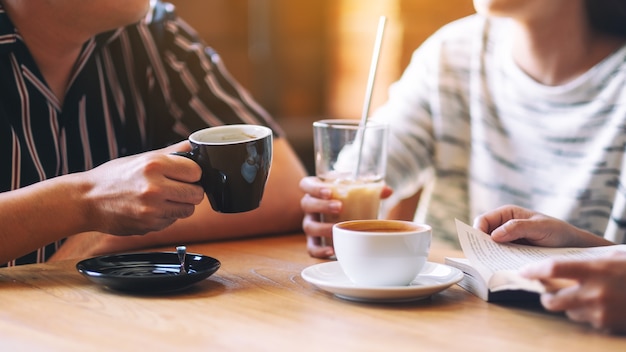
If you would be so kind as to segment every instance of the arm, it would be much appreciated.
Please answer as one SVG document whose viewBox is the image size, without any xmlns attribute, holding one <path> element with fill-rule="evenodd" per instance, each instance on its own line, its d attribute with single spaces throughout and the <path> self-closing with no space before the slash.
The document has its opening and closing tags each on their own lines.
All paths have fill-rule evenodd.
<svg viewBox="0 0 626 352">
<path fill-rule="evenodd" d="M 196 32 L 174 13 L 171 6 L 159 5 L 148 27 L 160 51 L 162 62 L 154 67 L 160 76 L 169 78 L 156 83 L 168 83 L 150 91 L 150 106 L 156 113 L 148 118 L 170 118 L 160 112 L 173 110 L 168 104 L 175 103 L 175 110 L 183 109 L 183 118 L 164 122 L 155 120 L 157 124 L 165 126 L 172 124 L 178 127 L 176 131 L 161 131 L 163 139 L 156 139 L 155 143 L 167 143 L 171 133 L 177 134 L 185 130 L 193 131 L 208 124 L 213 125 L 240 123 L 256 123 L 269 126 L 275 131 L 272 166 L 260 208 L 247 213 L 233 214 L 221 214 L 213 211 L 206 197 L 199 204 L 190 218 L 180 221 L 161 231 L 155 231 L 145 236 L 135 236 L 123 239 L 101 233 L 84 233 L 67 240 L 53 258 L 59 259 L 167 245 L 293 231 L 301 227 L 302 212 L 296 205 L 301 195 L 297 187 L 298 180 L 305 176 L 304 168 L 285 139 L 280 138 L 281 132 L 280 128 L 239 83 L 228 72 L 219 55 L 199 38 Z M 171 94 L 163 96 L 162 91 Z"/>
<path fill-rule="evenodd" d="M 408 198 L 402 200 L 390 210 L 386 217 L 389 219 L 393 219 L 410 221 L 414 221 L 416 211 L 422 194 L 422 189 L 419 189 L 414 195 Z"/>
<path fill-rule="evenodd" d="M 223 214 L 213 211 L 206 197 L 196 207 L 192 216 L 180 220 L 163 230 L 152 232 L 144 236 L 121 237 L 92 232 L 80 234 L 69 239 L 52 258 L 56 260 L 97 255 L 99 254 L 160 246 L 181 244 L 204 241 L 300 231 L 302 222 L 302 210 L 297 206 L 302 194 L 298 187 L 298 181 L 306 175 L 305 169 L 286 140 L 278 137 L 274 142 L 273 162 L 261 205 L 258 209 L 246 213 L 230 214 Z"/>
<path fill-rule="evenodd" d="M 61 239 L 70 234 L 89 230 L 85 208 L 79 205 L 82 203 L 80 191 L 74 186 L 80 182 L 76 179 L 79 175 L 69 175 L 45 181 L 13 191 L 5 192 L 0 194 L 0 237 L 0 262 L 5 263 L 28 253 L 47 244 Z"/>
<path fill-rule="evenodd" d="M 113 160 L 89 171 L 61 176 L 18 189 L 0 194 L 0 247 L 0 261 L 5 262 L 30 252 L 41 246 L 73 234 L 88 231 L 99 231 L 119 235 L 142 234 L 167 227 L 177 219 L 191 216 L 195 205 L 202 201 L 203 192 L 201 187 L 193 183 L 200 179 L 201 170 L 193 161 L 168 154 L 174 151 L 189 148 L 187 141 L 161 150 Z"/>
</svg>

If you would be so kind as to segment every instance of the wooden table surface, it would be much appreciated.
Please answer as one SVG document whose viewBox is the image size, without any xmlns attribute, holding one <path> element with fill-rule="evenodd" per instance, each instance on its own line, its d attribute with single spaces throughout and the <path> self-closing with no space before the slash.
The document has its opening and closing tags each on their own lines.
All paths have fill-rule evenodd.
<svg viewBox="0 0 626 352">
<path fill-rule="evenodd" d="M 302 279 L 300 272 L 306 267 L 324 261 L 308 257 L 302 233 L 286 236 L 190 245 L 187 250 L 220 259 L 222 266 L 213 276 L 177 294 L 154 296 L 124 294 L 112 291 L 92 283 L 77 272 L 74 261 L 40 264 L 0 269 L 0 350 L 5 351 L 69 351 L 110 350 L 181 351 L 186 350 L 241 351 L 443 351 L 626 351 L 626 337 L 607 335 L 569 321 L 562 314 L 553 314 L 537 309 L 504 306 L 483 302 L 455 285 L 427 299 L 410 303 L 381 304 L 359 303 L 343 300 L 317 288 Z M 459 254 L 435 247 L 431 252 L 430 261 L 442 263 L 444 255 Z"/>
</svg>

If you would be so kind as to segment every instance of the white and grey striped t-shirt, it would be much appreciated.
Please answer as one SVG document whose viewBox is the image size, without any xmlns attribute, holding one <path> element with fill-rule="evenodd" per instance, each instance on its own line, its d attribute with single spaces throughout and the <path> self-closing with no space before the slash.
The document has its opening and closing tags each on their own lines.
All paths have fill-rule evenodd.
<svg viewBox="0 0 626 352">
<path fill-rule="evenodd" d="M 546 86 L 538 83 L 523 72 L 513 61 L 511 51 L 513 45 L 508 19 L 487 19 L 477 14 L 454 22 L 442 28 L 415 51 L 411 62 L 400 80 L 392 85 L 388 102 L 376 112 L 374 118 L 390 122 L 391 132 L 387 181 L 395 190 L 394 200 L 408 196 L 421 187 L 426 187 L 430 201 L 423 219 L 433 226 L 434 235 L 456 242 L 455 218 L 471 223 L 475 216 L 505 204 L 516 204 L 559 218 L 616 242 L 624 242 L 626 225 L 626 166 L 624 162 L 626 143 L 626 46 L 620 49 L 578 78 L 561 86 Z"/>
</svg>

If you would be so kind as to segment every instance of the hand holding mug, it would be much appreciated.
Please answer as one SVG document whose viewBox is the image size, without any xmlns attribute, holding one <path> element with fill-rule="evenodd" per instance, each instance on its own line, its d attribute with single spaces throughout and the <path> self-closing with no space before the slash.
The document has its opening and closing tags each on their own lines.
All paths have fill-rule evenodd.
<svg viewBox="0 0 626 352">
<path fill-rule="evenodd" d="M 178 219 L 187 217 L 193 214 L 196 205 L 204 199 L 204 193 L 201 187 L 195 183 L 200 179 L 201 173 L 197 166 L 187 160 L 170 155 L 173 151 L 189 148 L 185 141 L 163 149 L 115 159 L 87 171 L 66 176 L 79 178 L 78 182 L 85 190 L 84 197 L 89 204 L 82 207 L 89 224 L 83 231 L 97 231 L 118 235 L 135 235 L 160 230 L 170 225 Z"/>
</svg>

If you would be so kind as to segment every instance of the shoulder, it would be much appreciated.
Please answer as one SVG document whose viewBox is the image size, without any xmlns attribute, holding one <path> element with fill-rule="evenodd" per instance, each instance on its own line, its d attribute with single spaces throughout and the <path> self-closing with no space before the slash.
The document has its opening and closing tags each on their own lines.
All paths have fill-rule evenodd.
<svg viewBox="0 0 626 352">
<path fill-rule="evenodd" d="M 119 32 L 117 33 L 142 31 L 142 28 L 147 29 L 156 39 L 160 39 L 168 33 L 185 34 L 191 37 L 196 37 L 197 35 L 196 31 L 192 28 L 182 19 L 178 15 L 176 11 L 176 7 L 170 3 L 158 0 L 152 1 L 151 8 L 144 18 L 138 22 L 110 32 Z"/>
<path fill-rule="evenodd" d="M 151 11 L 147 15 L 144 22 L 151 25 L 162 23 L 170 21 L 176 21 L 178 17 L 176 13 L 176 8 L 173 4 L 157 0 L 153 1 Z"/>
<path fill-rule="evenodd" d="M 181 46 L 185 48 L 182 52 L 187 52 L 187 48 L 194 47 L 194 43 L 201 43 L 203 47 L 205 45 L 198 33 L 181 18 L 179 17 L 173 4 L 157 0 L 152 3 L 151 9 L 146 15 L 144 19 L 136 23 L 108 32 L 100 34 L 95 38 L 99 45 L 119 45 L 119 38 L 123 37 L 130 43 L 129 48 L 132 50 L 146 50 L 154 52 L 162 52 L 169 49 L 172 53 L 178 53 Z"/>
<path fill-rule="evenodd" d="M 151 37 L 157 43 L 163 41 L 166 37 L 168 32 L 178 29 L 180 20 L 177 15 L 175 7 L 173 4 L 157 0 L 151 1 L 151 8 L 143 19 L 135 23 L 96 35 L 96 40 L 100 45 L 104 45 L 112 43 L 122 36 L 127 36 L 129 40 L 140 40 L 145 42 L 147 37 Z"/>
<path fill-rule="evenodd" d="M 490 20 L 482 15 L 474 14 L 469 16 L 458 19 L 443 26 L 433 33 L 426 42 L 433 42 L 441 44 L 461 44 L 470 42 L 482 35 Z"/>
<path fill-rule="evenodd" d="M 152 5 L 152 10 L 147 15 L 145 19 L 140 25 L 145 25 L 156 38 L 157 40 L 162 39 L 169 32 L 179 32 L 184 23 L 177 15 L 175 6 L 170 3 L 157 0 Z M 195 36 L 195 32 L 190 28 L 184 28 L 191 32 Z"/>
<path fill-rule="evenodd" d="M 506 31 L 509 21 L 502 18 L 493 18 L 475 14 L 458 19 L 445 25 L 434 33 L 422 44 L 418 50 L 426 50 L 447 51 L 451 53 L 465 52 L 469 52 L 474 48 L 482 48 L 487 47 L 489 42 L 497 41 Z"/>
<path fill-rule="evenodd" d="M 448 23 L 435 32 L 414 51 L 407 71 L 417 73 L 421 76 L 428 74 L 435 75 L 456 73 L 463 76 L 459 79 L 465 79 L 473 63 L 482 61 L 493 54 L 493 49 L 501 39 L 507 35 L 508 20 L 499 18 L 492 18 L 474 14 Z"/>
<path fill-rule="evenodd" d="M 434 33 L 431 38 L 445 42 L 452 41 L 460 41 L 473 38 L 477 35 L 483 32 L 484 28 L 487 27 L 491 20 L 483 15 L 473 14 L 468 16 L 455 20 L 443 26 Z"/>
</svg>

